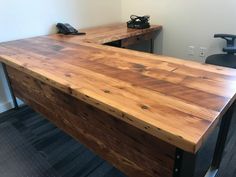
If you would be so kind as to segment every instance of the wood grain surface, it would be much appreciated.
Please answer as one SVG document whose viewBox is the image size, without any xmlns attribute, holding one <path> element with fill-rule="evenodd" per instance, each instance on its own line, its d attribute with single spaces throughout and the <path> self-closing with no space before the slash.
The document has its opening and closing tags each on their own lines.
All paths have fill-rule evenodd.
<svg viewBox="0 0 236 177">
<path fill-rule="evenodd" d="M 88 43 L 103 44 L 120 40 L 125 40 L 124 42 L 129 38 L 140 36 L 140 38 L 148 38 L 147 34 L 152 34 L 157 32 L 161 30 L 163 26 L 159 25 L 151 25 L 151 27 L 146 29 L 131 29 L 126 27 L 126 24 L 122 23 L 116 23 L 118 24 L 113 24 L 97 27 L 88 28 L 79 30 L 79 31 L 84 32 L 86 32 L 86 35 L 79 36 L 75 36 L 69 35 L 69 36 L 54 34 L 56 35 L 51 35 L 49 36 L 50 38 L 63 40 L 66 42 L 79 43 L 84 42 Z"/>
<path fill-rule="evenodd" d="M 110 162 L 130 177 L 171 177 L 173 173 L 176 148 L 131 125 L 123 121 L 118 119 L 113 116 L 71 96 L 28 75 L 11 67 L 7 67 L 8 72 L 11 79 L 12 86 L 16 95 L 35 110 L 41 113 L 59 128 L 60 128 L 73 137 L 78 140 L 106 160 Z"/>
<path fill-rule="evenodd" d="M 186 151 L 194 153 L 198 150 L 218 121 L 235 99 L 236 87 L 236 71 L 232 69 L 209 65 L 202 64 L 174 58 L 154 55 L 90 43 L 78 42 L 74 37 L 68 36 L 53 35 L 2 43 L 0 46 L 0 61 L 39 80 L 97 108 L 170 144 L 180 148 Z"/>
</svg>

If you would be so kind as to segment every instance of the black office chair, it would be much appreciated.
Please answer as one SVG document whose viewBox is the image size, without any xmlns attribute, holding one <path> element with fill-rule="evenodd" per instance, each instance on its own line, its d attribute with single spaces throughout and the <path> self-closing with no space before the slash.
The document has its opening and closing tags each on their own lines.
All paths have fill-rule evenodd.
<svg viewBox="0 0 236 177">
<path fill-rule="evenodd" d="M 236 35 L 226 34 L 215 34 L 214 37 L 217 38 L 222 38 L 226 40 L 227 42 L 227 46 L 223 48 L 223 52 L 225 52 L 228 54 L 218 54 L 212 55 L 208 57 L 207 58 L 205 62 L 205 63 L 210 64 L 227 67 L 234 68 L 236 69 L 236 54 L 235 56 L 236 50 L 236 45 L 234 44 L 236 37 Z"/>
</svg>

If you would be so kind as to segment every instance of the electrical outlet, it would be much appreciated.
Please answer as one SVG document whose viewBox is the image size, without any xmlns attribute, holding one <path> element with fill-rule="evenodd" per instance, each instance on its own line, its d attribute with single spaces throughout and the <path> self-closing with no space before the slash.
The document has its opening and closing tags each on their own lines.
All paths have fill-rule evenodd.
<svg viewBox="0 0 236 177">
<path fill-rule="evenodd" d="M 203 58 L 204 57 L 206 57 L 207 48 L 205 47 L 200 47 L 199 54 L 199 56 Z"/>
<path fill-rule="evenodd" d="M 194 56 L 194 52 L 195 48 L 194 46 L 188 46 L 188 55 L 193 56 Z"/>
</svg>

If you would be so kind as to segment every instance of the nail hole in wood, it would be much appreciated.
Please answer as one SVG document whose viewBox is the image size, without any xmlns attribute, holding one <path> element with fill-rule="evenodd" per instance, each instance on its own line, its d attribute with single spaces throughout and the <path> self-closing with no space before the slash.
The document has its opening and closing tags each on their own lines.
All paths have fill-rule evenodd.
<svg viewBox="0 0 236 177">
<path fill-rule="evenodd" d="M 104 90 L 105 93 L 112 93 L 108 90 Z"/>
<path fill-rule="evenodd" d="M 145 110 L 149 109 L 148 106 L 144 105 L 141 105 L 141 107 L 144 111 Z"/>
</svg>

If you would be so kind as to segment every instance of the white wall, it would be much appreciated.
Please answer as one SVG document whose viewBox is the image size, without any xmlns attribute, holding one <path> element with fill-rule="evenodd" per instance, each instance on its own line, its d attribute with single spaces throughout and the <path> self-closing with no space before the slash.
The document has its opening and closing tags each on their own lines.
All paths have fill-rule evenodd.
<svg viewBox="0 0 236 177">
<path fill-rule="evenodd" d="M 208 49 L 207 55 L 215 53 L 220 53 L 225 43 L 223 40 L 217 39 L 213 39 L 213 35 L 216 33 L 231 33 L 236 34 L 236 0 L 137 0 L 122 0 L 122 20 L 126 22 L 131 14 L 136 14 L 143 15 L 147 14 L 151 15 L 151 22 L 154 24 L 163 24 L 163 31 L 156 41 L 157 47 L 156 51 L 163 54 L 180 58 L 196 60 L 202 62 L 206 59 L 199 56 L 199 47 L 203 46 Z M 189 56 L 188 53 L 188 47 L 186 47 L 191 45 L 195 46 L 195 56 Z"/>
<path fill-rule="evenodd" d="M 121 18 L 121 4 L 120 0 L 0 0 L 0 42 L 7 41 L 52 33 L 56 32 L 55 25 L 58 22 L 67 22 L 76 27 L 81 28 L 100 25 L 110 23 L 119 22 Z M 12 106 L 10 100 L 9 94 L 5 82 L 1 66 L 0 67 L 0 112 L 10 108 Z"/>
</svg>

